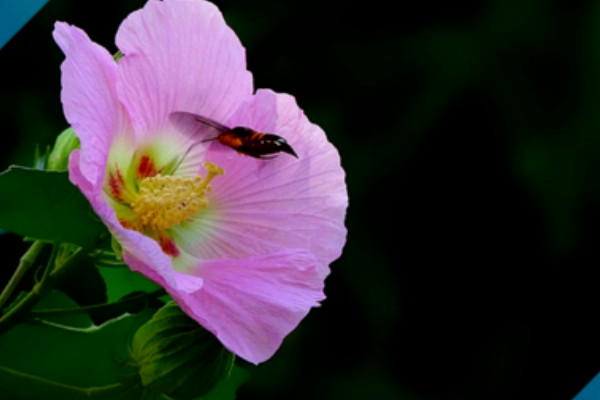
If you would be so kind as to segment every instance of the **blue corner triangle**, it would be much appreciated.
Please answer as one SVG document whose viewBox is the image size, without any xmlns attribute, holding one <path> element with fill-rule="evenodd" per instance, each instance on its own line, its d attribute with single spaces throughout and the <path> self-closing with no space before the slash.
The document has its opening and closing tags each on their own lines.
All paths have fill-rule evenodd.
<svg viewBox="0 0 600 400">
<path fill-rule="evenodd" d="M 574 400 L 600 400 L 600 372 L 572 399 Z"/>
<path fill-rule="evenodd" d="M 0 0 L 0 49 L 28 22 L 49 0 Z"/>
</svg>

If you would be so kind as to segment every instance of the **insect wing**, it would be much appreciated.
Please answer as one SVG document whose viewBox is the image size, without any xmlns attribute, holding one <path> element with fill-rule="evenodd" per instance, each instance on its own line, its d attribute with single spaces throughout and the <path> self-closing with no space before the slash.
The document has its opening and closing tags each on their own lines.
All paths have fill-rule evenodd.
<svg viewBox="0 0 600 400">
<path fill-rule="evenodd" d="M 196 114 L 185 112 L 174 112 L 170 114 L 169 119 L 176 129 L 187 136 L 194 140 L 207 141 L 216 139 L 220 133 L 230 130 L 230 128 L 215 121 L 205 117 Z"/>
</svg>

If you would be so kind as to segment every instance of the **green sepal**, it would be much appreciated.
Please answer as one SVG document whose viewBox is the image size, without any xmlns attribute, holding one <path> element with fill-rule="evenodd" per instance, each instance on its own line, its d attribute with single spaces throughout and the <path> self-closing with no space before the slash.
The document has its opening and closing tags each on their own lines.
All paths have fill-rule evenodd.
<svg viewBox="0 0 600 400">
<path fill-rule="evenodd" d="M 80 143 L 73 129 L 70 127 L 60 133 L 56 139 L 54 147 L 48 156 L 46 166 L 48 170 L 64 171 L 68 169 L 69 154 L 75 149 L 80 147 Z"/>
<path fill-rule="evenodd" d="M 208 392 L 219 382 L 230 375 L 235 356 L 225 349 L 215 337 L 186 315 L 175 303 L 171 302 L 167 304 L 156 313 L 152 319 L 138 329 L 133 338 L 130 351 L 135 364 L 137 364 L 142 384 L 147 388 L 175 399 L 182 400 L 194 399 Z"/>
<path fill-rule="evenodd" d="M 34 154 L 33 164 L 32 167 L 36 169 L 45 169 L 46 167 L 50 151 L 50 147 L 48 145 L 43 153 L 40 149 L 40 148 L 39 144 L 36 144 Z"/>
<path fill-rule="evenodd" d="M 111 236 L 111 248 L 117 260 L 122 260 L 123 258 L 123 250 L 122 245 L 118 242 L 114 236 Z"/>
</svg>

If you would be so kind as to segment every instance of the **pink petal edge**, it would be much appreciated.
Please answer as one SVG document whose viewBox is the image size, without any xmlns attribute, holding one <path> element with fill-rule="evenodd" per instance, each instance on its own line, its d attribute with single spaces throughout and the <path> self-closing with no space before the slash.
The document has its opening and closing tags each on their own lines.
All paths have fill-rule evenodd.
<svg viewBox="0 0 600 400">
<path fill-rule="evenodd" d="M 130 14 L 122 23 L 117 33 L 116 44 L 125 55 L 119 62 L 118 94 L 132 117 L 138 135 L 152 134 L 164 127 L 171 112 L 178 111 L 188 111 L 218 120 L 227 119 L 243 100 L 252 95 L 252 76 L 246 69 L 245 50 L 236 35 L 226 23 L 217 7 L 211 3 L 200 0 L 189 1 L 175 0 L 165 1 L 149 0 L 143 8 Z"/>
<path fill-rule="evenodd" d="M 201 291 L 168 290 L 178 304 L 204 327 L 215 334 L 226 348 L 250 362 L 257 364 L 270 358 L 280 346 L 285 336 L 291 332 L 307 314 L 312 307 L 316 307 L 325 297 L 323 293 L 324 281 L 317 271 L 316 262 L 313 255 L 303 250 L 294 249 L 267 255 L 238 259 L 225 259 L 203 260 L 202 265 L 189 279 L 202 278 Z M 199 284 L 193 281 L 189 288 Z M 179 280 L 186 279 L 180 276 Z"/>
<path fill-rule="evenodd" d="M 116 64 L 111 55 L 102 47 L 91 41 L 85 32 L 78 28 L 61 22 L 56 22 L 53 34 L 55 40 L 63 51 L 66 57 L 61 67 L 62 73 L 61 81 L 62 85 L 61 98 L 65 115 L 81 142 L 81 172 L 88 181 L 95 185 L 103 182 L 108 151 L 112 138 L 128 126 L 128 119 L 117 98 L 116 91 Z"/>
</svg>

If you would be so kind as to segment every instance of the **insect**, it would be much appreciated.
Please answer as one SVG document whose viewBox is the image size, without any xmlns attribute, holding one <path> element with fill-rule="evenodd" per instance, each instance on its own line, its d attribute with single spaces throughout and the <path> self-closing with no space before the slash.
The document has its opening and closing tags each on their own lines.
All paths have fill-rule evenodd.
<svg viewBox="0 0 600 400">
<path fill-rule="evenodd" d="M 283 152 L 298 158 L 297 154 L 289 144 L 283 137 L 269 133 L 263 133 L 244 126 L 238 126 L 231 128 L 221 124 L 215 121 L 199 115 L 185 112 L 176 112 L 171 114 L 171 120 L 177 125 L 191 121 L 196 122 L 214 130 L 217 136 L 204 139 L 203 142 L 216 140 L 223 145 L 231 148 L 242 154 L 260 159 L 271 159 L 276 157 L 276 153 Z M 191 130 L 188 125 L 187 130 Z"/>
</svg>

